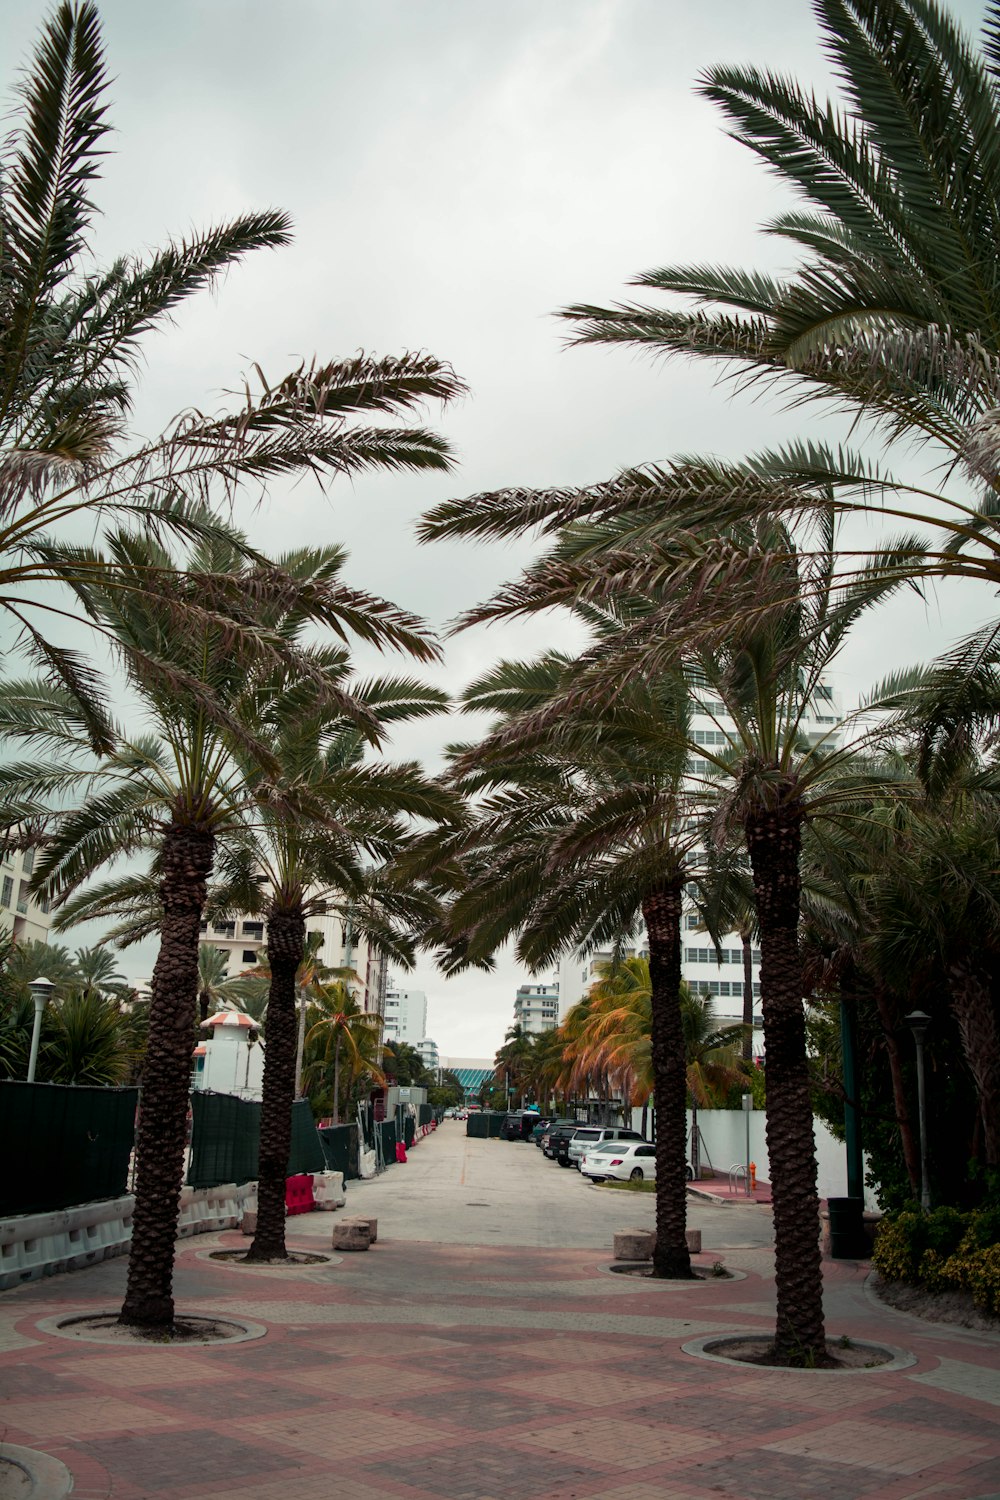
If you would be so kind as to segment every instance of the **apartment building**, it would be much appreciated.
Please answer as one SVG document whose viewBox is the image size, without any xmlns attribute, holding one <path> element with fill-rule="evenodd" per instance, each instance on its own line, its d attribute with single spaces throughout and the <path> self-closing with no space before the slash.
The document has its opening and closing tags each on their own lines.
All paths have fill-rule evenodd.
<svg viewBox="0 0 1000 1500">
<path fill-rule="evenodd" d="M 36 940 L 47 943 L 51 922 L 49 902 L 32 895 L 29 888 L 35 857 L 33 849 L 0 854 L 0 936 L 12 936 L 20 942 Z"/>
<path fill-rule="evenodd" d="M 518 987 L 514 1005 L 514 1023 L 530 1034 L 542 1034 L 556 1029 L 559 1022 L 559 1010 L 560 988 L 558 978 L 546 982 L 525 984 Z"/>
<path fill-rule="evenodd" d="M 382 1016 L 385 1012 L 387 978 L 387 960 L 376 948 L 354 932 L 350 924 L 334 913 L 309 917 L 308 936 L 318 933 L 322 939 L 318 952 L 319 961 L 329 968 L 349 970 L 357 977 L 344 980 L 363 1009 Z M 228 957 L 228 975 L 233 976 L 262 962 L 266 956 L 267 925 L 263 919 L 238 916 L 226 921 L 203 921 L 201 925 L 202 941 L 210 943 Z"/>
<path fill-rule="evenodd" d="M 388 1042 L 401 1042 L 419 1049 L 421 1044 L 426 1040 L 427 1024 L 427 997 L 424 991 L 403 989 L 395 979 L 390 978 L 385 989 L 383 1041 Z"/>
</svg>

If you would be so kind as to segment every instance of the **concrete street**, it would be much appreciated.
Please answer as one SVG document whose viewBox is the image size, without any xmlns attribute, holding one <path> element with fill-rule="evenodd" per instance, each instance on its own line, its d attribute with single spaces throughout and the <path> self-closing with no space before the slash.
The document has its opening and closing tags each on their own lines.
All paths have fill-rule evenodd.
<svg viewBox="0 0 1000 1500">
<path fill-rule="evenodd" d="M 467 1139 L 463 1122 L 445 1121 L 432 1139 L 417 1144 L 404 1168 L 390 1170 L 377 1179 L 349 1184 L 347 1212 L 377 1215 L 387 1238 L 424 1241 L 446 1240 L 452 1244 L 610 1249 L 613 1231 L 624 1226 L 655 1227 L 654 1195 L 603 1189 L 587 1182 L 574 1168 L 562 1169 L 530 1143 Z M 752 1247 L 769 1245 L 772 1238 L 770 1213 L 737 1197 L 734 1207 L 718 1208 L 690 1199 L 689 1224 L 702 1229 L 704 1247 L 716 1249 L 736 1244 Z M 303 1218 L 303 1232 L 326 1236 L 327 1228 L 319 1215 Z"/>
<path fill-rule="evenodd" d="M 181 1310 L 255 1320 L 267 1334 L 251 1343 L 198 1347 L 79 1344 L 39 1326 L 41 1319 L 116 1306 L 125 1283 L 123 1259 L 0 1294 L 0 1429 L 6 1442 L 44 1450 L 62 1460 L 74 1474 L 73 1500 L 584 1500 L 917 1500 L 1000 1496 L 1000 1335 L 931 1325 L 878 1306 L 865 1291 L 868 1266 L 839 1262 L 825 1265 L 829 1333 L 891 1345 L 908 1357 L 904 1367 L 843 1373 L 772 1370 L 707 1361 L 683 1346 L 714 1333 L 769 1330 L 774 1295 L 769 1212 L 755 1205 L 692 1205 L 691 1222 L 705 1232 L 704 1266 L 720 1258 L 744 1278 L 677 1285 L 611 1275 L 610 1235 L 615 1227 L 652 1222 L 652 1199 L 595 1190 L 524 1145 L 466 1139 L 462 1125 L 449 1122 L 374 1183 L 350 1184 L 348 1210 L 379 1217 L 378 1245 L 325 1266 L 254 1269 L 211 1262 L 208 1250 L 245 1243 L 234 1231 L 179 1242 L 176 1287 Z M 336 1216 L 314 1213 L 289 1220 L 289 1243 L 307 1250 L 327 1242 Z"/>
</svg>

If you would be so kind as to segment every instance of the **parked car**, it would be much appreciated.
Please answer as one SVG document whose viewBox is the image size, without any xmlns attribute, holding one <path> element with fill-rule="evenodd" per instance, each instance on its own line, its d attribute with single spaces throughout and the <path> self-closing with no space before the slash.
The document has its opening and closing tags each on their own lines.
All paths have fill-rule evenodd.
<svg viewBox="0 0 1000 1500">
<path fill-rule="evenodd" d="M 561 1147 L 559 1157 L 560 1165 L 579 1167 L 580 1162 L 588 1149 L 604 1141 L 636 1141 L 641 1142 L 643 1138 L 639 1132 L 619 1127 L 590 1126 L 578 1128 L 565 1144 L 565 1161 Z"/>
<path fill-rule="evenodd" d="M 506 1140 L 515 1140 L 522 1141 L 529 1138 L 538 1118 L 535 1112 L 518 1112 L 507 1113 L 500 1129 L 500 1138 Z"/>
<path fill-rule="evenodd" d="M 574 1120 L 565 1123 L 553 1125 L 547 1136 L 543 1134 L 542 1143 L 543 1154 L 551 1159 L 558 1159 L 559 1148 L 565 1138 L 566 1143 L 579 1127 L 581 1122 Z"/>
<path fill-rule="evenodd" d="M 640 1139 L 636 1141 L 628 1140 L 605 1141 L 588 1148 L 580 1163 L 581 1174 L 592 1181 L 601 1182 L 608 1179 L 637 1181 L 642 1179 L 655 1180 L 656 1174 L 655 1146 Z"/>
<path fill-rule="evenodd" d="M 554 1130 L 565 1127 L 576 1128 L 580 1122 L 563 1117 L 554 1117 L 543 1122 L 532 1134 L 535 1144 L 547 1154 L 546 1149 L 549 1137 Z"/>
</svg>

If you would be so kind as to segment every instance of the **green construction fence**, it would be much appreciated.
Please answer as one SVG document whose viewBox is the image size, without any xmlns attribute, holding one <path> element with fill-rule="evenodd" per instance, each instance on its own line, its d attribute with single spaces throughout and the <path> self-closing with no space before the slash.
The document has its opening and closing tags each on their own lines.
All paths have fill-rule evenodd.
<svg viewBox="0 0 1000 1500">
<path fill-rule="evenodd" d="M 128 1171 L 133 1142 L 138 1091 L 134 1088 L 110 1088 L 4 1081 L 0 1083 L 0 1141 L 4 1142 L 3 1169 L 0 1173 L 0 1216 L 50 1212 L 94 1201 L 123 1195 L 128 1189 Z"/>
<path fill-rule="evenodd" d="M 261 1104 L 257 1101 L 243 1100 L 234 1096 L 198 1090 L 191 1095 L 193 1123 L 188 1182 L 192 1187 L 212 1187 L 229 1182 L 239 1183 L 254 1180 L 258 1174 L 259 1137 Z M 307 1100 L 295 1100 L 292 1111 L 292 1135 L 287 1172 L 289 1176 L 326 1170 L 327 1159 Z"/>
</svg>

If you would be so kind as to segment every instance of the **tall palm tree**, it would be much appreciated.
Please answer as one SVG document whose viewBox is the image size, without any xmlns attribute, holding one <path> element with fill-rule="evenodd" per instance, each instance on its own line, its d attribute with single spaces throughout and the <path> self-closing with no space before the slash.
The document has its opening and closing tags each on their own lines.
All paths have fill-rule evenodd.
<svg viewBox="0 0 1000 1500">
<path fill-rule="evenodd" d="M 847 584 L 837 577 L 837 507 L 815 505 L 808 546 L 799 552 L 794 531 L 770 518 L 708 530 L 705 518 L 713 502 L 697 485 L 708 483 L 704 464 L 687 464 L 691 485 L 675 507 L 642 509 L 642 483 L 636 510 L 624 508 L 625 481 L 612 489 L 622 508 L 610 519 L 604 509 L 609 486 L 586 491 L 510 492 L 438 508 L 424 523 L 424 535 L 513 533 L 544 518 L 578 517 L 527 575 L 466 616 L 468 621 L 547 608 L 558 602 L 617 610 L 623 628 L 603 635 L 581 661 L 569 693 L 535 715 L 529 730 L 539 736 L 587 703 L 602 703 L 684 660 L 697 685 L 706 685 L 733 725 L 728 749 L 698 751 L 712 769 L 702 799 L 715 804 L 713 840 L 723 843 L 742 838 L 749 858 L 762 951 L 761 985 L 768 1072 L 768 1146 L 773 1182 L 778 1302 L 774 1351 L 786 1364 L 825 1358 L 821 1268 L 815 1225 L 818 1209 L 798 938 L 803 824 L 857 793 L 840 780 L 846 751 L 833 750 L 825 738 L 810 745 L 803 722 L 849 628 L 907 579 L 908 542 L 903 541 L 868 561 Z M 744 612 L 733 609 L 725 548 L 730 541 L 746 565 L 750 604 Z"/>
<path fill-rule="evenodd" d="M 657 1116 L 657 1243 L 654 1266 L 656 1276 L 691 1275 L 686 1238 L 684 1064 L 678 997 L 681 978 L 681 911 L 688 856 L 699 840 L 687 816 L 688 694 L 678 674 L 656 674 L 592 709 L 574 695 L 579 663 L 554 655 L 529 664 L 505 663 L 464 694 L 468 707 L 498 709 L 504 717 L 483 741 L 459 754 L 454 765 L 463 791 L 485 794 L 471 829 L 458 835 L 453 848 L 461 870 L 459 889 L 444 925 L 456 964 L 485 960 L 508 935 L 518 932 L 517 955 L 536 970 L 564 953 L 626 943 L 643 923 L 648 937 L 653 1004 L 652 1050 Z M 591 623 L 613 638 L 616 623 L 593 612 Z M 568 696 L 573 696 L 572 713 L 564 712 Z M 566 1082 L 581 1083 L 580 1070 Z"/>
<path fill-rule="evenodd" d="M 112 731 L 101 680 L 84 654 L 59 642 L 47 625 L 68 617 L 106 635 L 109 622 L 93 615 L 77 596 L 97 578 L 105 589 L 131 589 L 115 557 L 60 540 L 60 528 L 86 510 L 100 530 L 104 517 L 135 518 L 152 533 L 210 542 L 217 530 L 213 513 L 190 505 L 191 497 L 231 497 L 241 485 L 262 486 L 275 476 L 309 473 L 320 478 L 377 467 L 448 468 L 448 448 L 433 432 L 347 425 L 353 413 L 397 414 L 426 399 L 449 399 L 464 389 L 447 366 L 426 355 L 302 364 L 277 381 L 259 372 L 229 409 L 205 414 L 191 407 L 160 436 L 140 442 L 127 430 L 142 339 L 169 320 L 178 306 L 253 250 L 280 247 L 291 240 L 288 216 L 272 210 L 244 215 L 145 257 L 122 256 L 105 269 L 91 270 L 88 253 L 96 210 L 91 195 L 109 144 L 108 81 L 97 8 L 90 0 L 61 0 L 45 23 L 33 58 L 19 86 L 17 126 L 4 147 L 0 187 L 0 286 L 0 606 L 32 663 L 74 698 L 94 750 L 110 750 Z M 171 591 L 175 608 L 204 619 L 226 613 L 224 580 L 197 595 L 173 589 L 162 575 L 175 567 L 171 558 L 146 557 L 145 585 Z M 243 539 L 244 557 L 256 555 Z"/>
<path fill-rule="evenodd" d="M 211 579 L 239 566 L 239 551 L 218 539 L 192 549 L 181 574 L 156 542 L 117 532 L 110 541 L 119 577 L 131 579 L 130 590 L 93 583 L 86 592 L 87 606 L 114 634 L 129 685 L 159 733 L 143 736 L 116 731 L 117 750 L 97 766 L 80 759 L 87 741 L 85 721 L 70 694 L 39 684 L 0 684 L 0 732 L 55 756 L 49 763 L 7 764 L 0 775 L 15 816 L 42 814 L 50 797 L 84 796 L 79 808 L 58 819 L 34 877 L 60 900 L 107 862 L 137 850 L 154 849 L 158 884 L 160 948 L 152 979 L 149 1038 L 137 1141 L 136 1210 L 123 1322 L 169 1328 L 173 1319 L 172 1274 L 176 1217 L 183 1172 L 191 1029 L 197 991 L 200 924 L 219 837 L 233 836 L 250 797 L 244 767 L 253 759 L 262 779 L 278 770 L 273 748 L 262 739 L 262 726 L 241 713 L 261 676 L 272 677 L 276 654 L 298 671 L 314 698 L 357 722 L 364 732 L 377 739 L 370 714 L 343 690 L 339 656 L 332 669 L 321 648 L 306 650 L 294 638 L 310 621 L 373 634 L 377 640 L 430 654 L 427 638 L 397 611 L 337 585 L 341 554 L 304 552 L 290 556 L 276 571 L 284 581 L 278 595 L 256 592 L 257 568 L 242 569 L 245 633 L 233 635 L 172 608 L 169 593 L 148 587 L 150 562 L 186 597 L 211 588 Z M 252 644 L 259 635 L 266 643 L 263 660 Z M 282 633 L 282 622 L 292 618 L 296 626 Z"/>
<path fill-rule="evenodd" d="M 311 705 L 298 678 L 262 680 L 242 707 L 242 715 L 266 734 L 277 763 L 277 774 L 241 756 L 243 780 L 256 804 L 253 822 L 245 822 L 243 839 L 222 855 L 216 903 L 266 919 L 268 969 L 267 1040 L 261 1117 L 257 1231 L 247 1255 L 251 1259 L 285 1258 L 285 1183 L 296 1080 L 296 984 L 306 952 L 306 930 L 310 915 L 335 913 L 397 961 L 408 966 L 413 962 L 415 926 L 424 927 L 436 910 L 416 887 L 402 888 L 384 876 L 384 867 L 407 841 L 409 819 L 452 822 L 458 809 L 455 797 L 413 763 L 394 764 L 366 756 L 367 743 L 355 717 L 334 714 L 326 704 Z M 445 707 L 446 695 L 412 680 L 379 679 L 356 685 L 350 696 L 382 731 Z M 338 672 L 348 697 L 348 662 L 341 652 L 327 663 L 331 681 Z"/>
</svg>

